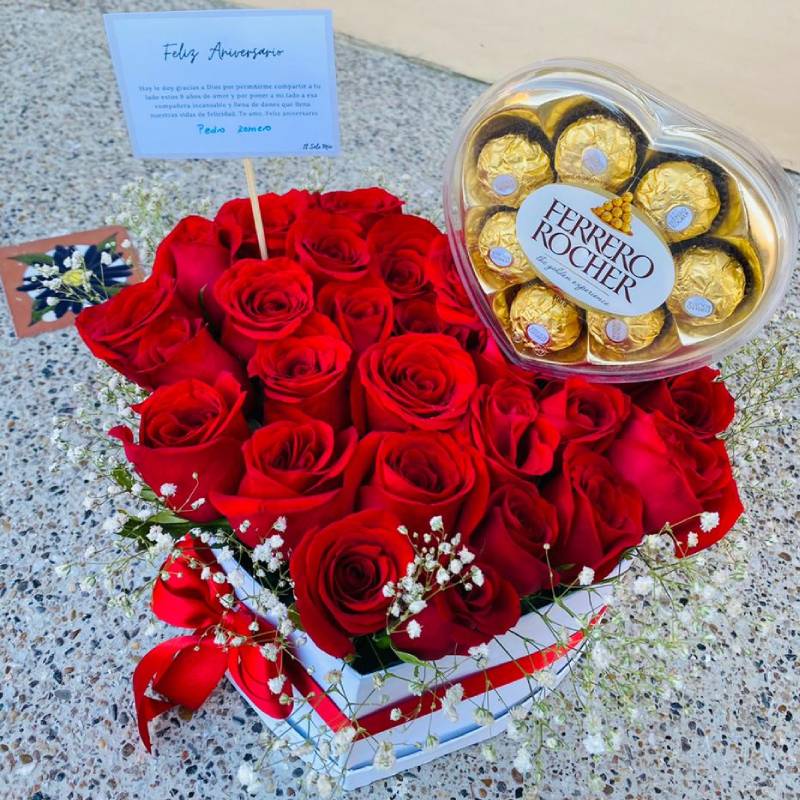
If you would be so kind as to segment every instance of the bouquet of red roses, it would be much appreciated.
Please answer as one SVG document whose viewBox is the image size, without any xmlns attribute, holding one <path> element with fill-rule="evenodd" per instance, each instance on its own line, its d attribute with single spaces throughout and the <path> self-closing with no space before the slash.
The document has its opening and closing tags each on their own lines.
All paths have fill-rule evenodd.
<svg viewBox="0 0 800 800">
<path fill-rule="evenodd" d="M 93 354 L 150 393 L 135 409 L 139 424 L 113 428 L 136 475 L 172 513 L 168 518 L 180 540 L 164 568 L 183 566 L 170 580 L 157 581 L 153 607 L 167 621 L 195 629 L 191 646 L 214 653 L 216 680 L 227 670 L 262 708 L 285 717 L 301 681 L 281 658 L 271 658 L 265 640 L 278 650 L 290 619 L 324 652 L 350 660 L 375 652 L 427 661 L 471 652 L 514 627 L 522 611 L 569 588 L 604 579 L 647 534 L 671 535 L 680 556 L 693 553 L 724 537 L 742 511 L 722 433 L 733 417 L 733 399 L 710 367 L 646 385 L 594 384 L 580 377 L 556 380 L 510 366 L 476 316 L 455 270 L 447 237 L 424 218 L 402 213 L 402 201 L 380 188 L 320 194 L 298 191 L 259 197 L 270 257 L 261 260 L 249 200 L 237 199 L 223 205 L 214 219 L 184 218 L 160 245 L 150 278 L 79 314 L 77 328 Z M 288 611 L 269 623 L 227 597 L 205 532 L 227 532 L 247 557 L 248 575 L 274 592 Z M 186 667 L 185 646 L 165 649 L 139 676 L 139 712 L 147 720 L 170 705 L 143 695 L 148 686 L 175 702 L 197 706 L 215 683 L 188 699 L 170 670 Z M 243 641 L 256 631 L 258 668 L 241 654 L 218 656 L 235 634 Z M 221 623 L 231 636 L 218 640 Z"/>
</svg>

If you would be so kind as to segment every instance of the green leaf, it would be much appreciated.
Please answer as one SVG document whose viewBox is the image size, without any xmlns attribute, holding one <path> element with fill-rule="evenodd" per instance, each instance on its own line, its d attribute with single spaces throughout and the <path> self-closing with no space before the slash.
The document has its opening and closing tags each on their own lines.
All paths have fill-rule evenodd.
<svg viewBox="0 0 800 800">
<path fill-rule="evenodd" d="M 116 246 L 117 234 L 112 234 L 112 235 L 103 240 L 99 243 L 96 246 L 99 251 L 102 251 L 108 248 L 108 249 L 115 252 Z"/>
<path fill-rule="evenodd" d="M 133 485 L 134 481 L 132 476 L 127 468 L 123 466 L 117 466 L 112 470 L 111 475 L 112 479 L 120 486 L 127 491 L 129 491 Z"/>
<path fill-rule="evenodd" d="M 31 317 L 29 325 L 30 327 L 42 321 L 43 317 L 50 309 L 51 307 L 37 303 L 36 303 L 32 306 L 31 313 Z"/>
<path fill-rule="evenodd" d="M 37 264 L 54 265 L 53 257 L 43 253 L 33 253 L 31 254 L 22 254 L 10 257 L 14 260 L 27 265 Z"/>
<path fill-rule="evenodd" d="M 152 524 L 168 525 L 177 524 L 186 524 L 193 525 L 189 521 L 167 510 L 163 510 L 153 515 L 147 519 L 147 523 Z"/>
<path fill-rule="evenodd" d="M 409 653 L 395 649 L 394 652 L 401 661 L 420 667 L 425 668 L 431 666 L 426 662 Z"/>
</svg>

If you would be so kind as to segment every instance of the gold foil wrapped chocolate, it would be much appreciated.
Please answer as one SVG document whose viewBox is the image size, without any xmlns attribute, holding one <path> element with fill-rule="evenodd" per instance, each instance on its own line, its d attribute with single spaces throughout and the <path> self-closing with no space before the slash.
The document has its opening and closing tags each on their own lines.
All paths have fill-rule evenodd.
<svg viewBox="0 0 800 800">
<path fill-rule="evenodd" d="M 599 185 L 614 192 L 631 180 L 635 172 L 637 163 L 637 142 L 634 134 L 626 125 L 605 115 L 591 114 L 568 125 L 560 135 L 555 147 L 554 166 L 561 181 L 572 181 Z"/>
<path fill-rule="evenodd" d="M 511 339 L 519 346 L 544 352 L 564 350 L 576 342 L 582 331 L 582 320 L 578 308 L 566 300 L 553 290 L 537 281 L 523 286 L 513 298 L 509 312 L 509 320 Z"/>
<path fill-rule="evenodd" d="M 594 311 L 587 311 L 587 327 L 593 339 L 609 350 L 618 353 L 636 352 L 645 348 L 654 342 L 664 327 L 666 316 L 664 309 L 660 307 L 648 313 L 636 316 L 616 316 Z"/>
<path fill-rule="evenodd" d="M 687 249 L 676 257 L 676 281 L 672 292 L 667 301 L 667 307 L 679 322 L 696 326 L 713 325 L 723 321 L 731 315 L 744 298 L 746 283 L 745 271 L 739 260 L 724 249 L 712 246 L 698 245 Z"/>
<path fill-rule="evenodd" d="M 500 211 L 495 213 L 486 220 L 478 237 L 478 249 L 487 269 L 505 279 L 516 282 L 533 279 L 535 274 L 517 239 L 516 228 L 516 213 L 511 211 Z"/>
<path fill-rule="evenodd" d="M 675 242 L 685 240 L 706 232 L 710 229 L 721 208 L 721 200 L 711 173 L 705 168 L 690 161 L 673 160 L 661 163 L 649 170 L 642 178 L 634 192 L 634 202 L 647 212 L 669 241 Z"/>
<path fill-rule="evenodd" d="M 483 146 L 477 158 L 477 175 L 479 183 L 489 197 L 502 204 L 516 206 L 529 194 L 543 184 L 552 182 L 553 177 L 549 155 L 539 143 L 530 140 L 522 134 L 509 134 L 488 140 Z"/>
</svg>

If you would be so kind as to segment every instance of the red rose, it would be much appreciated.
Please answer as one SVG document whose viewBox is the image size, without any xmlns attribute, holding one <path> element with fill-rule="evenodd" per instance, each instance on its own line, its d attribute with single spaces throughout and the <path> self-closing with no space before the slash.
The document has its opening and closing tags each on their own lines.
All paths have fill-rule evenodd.
<svg viewBox="0 0 800 800">
<path fill-rule="evenodd" d="M 375 187 L 359 189 L 348 191 L 334 191 L 319 195 L 318 201 L 320 208 L 333 213 L 346 215 L 361 225 L 363 230 L 367 231 L 380 219 L 384 216 L 401 213 L 403 201 L 383 189 Z"/>
<path fill-rule="evenodd" d="M 412 428 L 443 430 L 455 427 L 463 419 L 477 382 L 474 366 L 468 354 L 464 352 L 453 338 L 438 334 L 405 334 L 374 345 L 364 352 L 359 359 L 351 393 L 354 423 L 359 430 L 404 430 Z"/>
<path fill-rule="evenodd" d="M 483 585 L 467 589 L 463 584 L 448 586 L 431 597 L 426 608 L 413 618 L 421 627 L 421 634 L 416 638 L 411 638 L 407 632 L 407 623 L 402 624 L 392 635 L 393 646 L 401 651 L 410 653 L 424 660 L 434 660 L 452 654 L 465 655 L 470 648 L 492 640 L 496 636 L 503 634 L 516 624 L 520 615 L 520 599 L 512 585 L 489 565 L 479 564 L 484 577 Z"/>
<path fill-rule="evenodd" d="M 427 296 L 396 302 L 394 308 L 396 334 L 413 333 L 443 333 L 456 339 L 465 351 L 472 353 L 479 353 L 485 348 L 487 341 L 487 329 L 476 320 L 473 325 L 460 325 L 445 323 L 439 316 L 438 305 Z"/>
<path fill-rule="evenodd" d="M 538 397 L 540 380 L 536 379 L 536 373 L 524 369 L 511 364 L 506 357 L 500 350 L 494 336 L 487 336 L 484 347 L 477 349 L 471 349 L 480 384 L 491 384 L 502 379 L 512 379 L 530 386 Z"/>
<path fill-rule="evenodd" d="M 395 299 L 401 300 L 419 296 L 430 292 L 432 287 L 427 274 L 427 254 L 432 240 L 438 236 L 439 232 L 433 224 L 422 218 L 410 215 L 393 215 L 384 218 L 375 224 L 369 232 L 367 240 L 372 258 L 371 268 L 386 284 Z"/>
<path fill-rule="evenodd" d="M 287 253 L 301 264 L 319 287 L 330 281 L 356 281 L 366 276 L 370 258 L 366 241 L 362 238 L 360 225 L 348 217 L 319 210 L 312 210 L 301 216 L 291 227 L 287 236 Z"/>
<path fill-rule="evenodd" d="M 397 334 L 414 333 L 441 333 L 443 328 L 434 303 L 426 299 L 415 298 L 408 300 L 397 302 L 394 310 Z"/>
<path fill-rule="evenodd" d="M 259 196 L 259 205 L 265 232 L 269 258 L 285 255 L 286 236 L 290 227 L 299 216 L 313 205 L 314 201 L 308 191 L 292 190 L 283 195 L 270 193 Z M 260 258 L 260 254 L 250 198 L 238 198 L 227 202 L 219 209 L 215 221 L 220 233 L 221 240 L 230 252 L 232 261 L 247 258 Z"/>
<path fill-rule="evenodd" d="M 644 525 L 647 533 L 658 533 L 668 522 L 683 546 L 680 551 L 690 553 L 708 547 L 726 535 L 743 511 L 724 442 L 717 439 L 703 439 L 687 428 L 668 419 L 658 412 L 651 415 L 635 408 L 626 428 L 608 451 L 608 458 L 619 473 L 638 489 L 644 499 Z M 704 511 L 720 514 L 719 524 L 710 532 L 700 532 L 699 514 Z M 690 549 L 686 545 L 688 533 L 693 530 L 700 533 L 698 546 Z"/>
<path fill-rule="evenodd" d="M 351 514 L 303 538 L 291 557 L 290 572 L 295 582 L 297 609 L 304 628 L 317 645 L 335 657 L 345 657 L 355 652 L 351 637 L 374 633 L 386 627 L 388 608 L 392 600 L 384 595 L 383 588 L 388 581 L 397 582 L 406 572 L 406 567 L 414 559 L 414 552 L 406 537 L 398 532 L 398 520 L 388 512 L 372 510 Z"/>
<path fill-rule="evenodd" d="M 308 529 L 342 517 L 352 510 L 356 487 L 351 480 L 346 481 L 346 470 L 354 454 L 357 436 L 353 427 L 337 433 L 325 422 L 310 419 L 303 421 L 287 420 L 271 423 L 257 430 L 242 448 L 244 459 L 244 475 L 235 494 L 213 493 L 213 501 L 245 544 L 254 546 L 271 534 L 274 522 L 281 516 L 286 516 L 287 528 L 284 537 L 289 549 L 295 546 Z"/>
<path fill-rule="evenodd" d="M 725 431 L 733 420 L 735 409 L 734 400 L 724 383 L 719 380 L 720 372 L 705 366 L 701 368 L 669 379 L 640 385 L 633 398 L 638 405 L 648 411 L 659 411 L 668 418 L 686 425 L 699 436 L 714 436 Z"/>
<path fill-rule="evenodd" d="M 170 315 L 161 317 L 148 326 L 143 332 L 135 352 L 129 361 L 129 368 L 137 384 L 149 390 L 188 378 L 193 378 L 212 385 L 216 377 L 225 372 L 231 373 L 243 386 L 247 385 L 247 378 L 240 363 L 216 342 L 201 319 Z"/>
<path fill-rule="evenodd" d="M 543 489 L 543 496 L 556 507 L 559 521 L 559 533 L 555 546 L 550 552 L 551 564 L 558 570 L 565 582 L 572 581 L 584 566 L 593 568 L 596 580 L 600 580 L 613 570 L 625 550 L 640 543 L 645 533 L 642 496 L 633 484 L 619 473 L 606 458 L 584 446 L 570 443 L 564 451 L 562 469 Z M 652 492 L 654 487 L 660 492 L 660 485 L 656 483 L 648 488 Z"/>
<path fill-rule="evenodd" d="M 426 257 L 427 271 L 436 293 L 436 304 L 440 319 L 449 324 L 473 326 L 479 323 L 474 309 L 454 262 L 448 236 L 440 233 L 431 243 Z"/>
<path fill-rule="evenodd" d="M 556 428 L 539 413 L 539 406 L 530 387 L 520 382 L 501 378 L 493 384 L 480 386 L 473 396 L 470 409 L 469 428 L 473 442 L 486 457 L 492 474 L 502 481 L 508 478 L 529 479 L 545 474 L 551 470 L 560 438 Z"/>
<path fill-rule="evenodd" d="M 259 342 L 274 340 L 293 334 L 313 309 L 313 286 L 310 277 L 295 263 L 285 258 L 271 258 L 266 261 L 244 259 L 235 263 L 216 283 L 213 294 L 223 313 L 222 344 L 244 361 L 252 357 Z"/>
<path fill-rule="evenodd" d="M 442 332 L 455 338 L 461 345 L 464 350 L 472 354 L 481 354 L 485 349 L 489 340 L 488 331 L 481 323 L 474 326 L 462 325 L 443 325 Z"/>
<path fill-rule="evenodd" d="M 168 505 L 182 516 L 195 522 L 206 522 L 220 516 L 209 497 L 213 491 L 227 492 L 236 488 L 242 475 L 241 444 L 250 434 L 242 409 L 246 396 L 237 380 L 227 373 L 223 373 L 212 386 L 190 378 L 160 388 L 134 408 L 140 415 L 138 444 L 134 444 L 132 431 L 124 426 L 115 427 L 109 433 L 123 442 L 126 456 L 147 485 L 157 494 L 164 495 Z M 192 510 L 192 504 L 202 499 L 206 502 Z"/>
<path fill-rule="evenodd" d="M 477 530 L 467 540 L 467 545 L 483 563 L 491 565 L 507 579 L 522 597 L 542 591 L 550 591 L 560 578 L 549 566 L 544 546 L 554 547 L 558 536 L 558 518 L 554 507 L 542 498 L 532 484 L 513 481 L 505 484 L 495 490 L 489 499 L 485 515 Z"/>
<path fill-rule="evenodd" d="M 350 421 L 347 375 L 352 350 L 343 340 L 327 335 L 311 336 L 292 336 L 273 342 L 260 344 L 248 367 L 249 374 L 260 379 L 265 399 L 264 416 L 266 420 L 273 421 L 299 413 L 326 421 L 339 430 Z"/>
<path fill-rule="evenodd" d="M 167 276 L 152 276 L 143 282 L 126 286 L 120 292 L 101 304 L 84 308 L 76 318 L 76 326 L 80 335 L 92 353 L 132 381 L 137 381 L 138 371 L 131 362 L 143 335 L 158 320 L 193 316 L 177 296 L 175 281 Z"/>
<path fill-rule="evenodd" d="M 360 353 L 373 344 L 389 337 L 393 324 L 393 307 L 391 295 L 383 284 L 373 284 L 366 282 L 356 284 L 331 282 L 325 285 L 320 291 L 317 298 L 317 306 L 320 311 L 328 316 L 338 327 L 344 340 L 348 343 L 355 353 Z"/>
<path fill-rule="evenodd" d="M 546 388 L 540 399 L 541 412 L 557 429 L 565 442 L 572 441 L 590 445 L 594 449 L 600 451 L 606 448 L 617 434 L 630 413 L 631 405 L 630 398 L 618 388 L 605 384 L 590 383 L 583 378 L 575 377 L 562 382 L 553 382 Z"/>
<path fill-rule="evenodd" d="M 181 220 L 160 244 L 156 253 L 153 266 L 153 275 L 167 275 L 176 280 L 178 293 L 187 305 L 199 314 L 203 310 L 200 299 L 202 291 L 204 298 L 219 277 L 230 264 L 230 252 L 220 242 L 218 229 L 214 222 L 198 216 L 190 216 Z"/>
<path fill-rule="evenodd" d="M 457 532 L 467 535 L 475 528 L 484 511 L 489 492 L 489 480 L 483 460 L 475 449 L 450 434 L 431 431 L 409 431 L 400 433 L 370 433 L 360 443 L 353 465 L 360 487 L 357 507 L 385 509 L 393 513 L 413 532 L 429 532 L 429 520 L 434 516 L 442 516 L 445 531 L 451 535 Z"/>
</svg>

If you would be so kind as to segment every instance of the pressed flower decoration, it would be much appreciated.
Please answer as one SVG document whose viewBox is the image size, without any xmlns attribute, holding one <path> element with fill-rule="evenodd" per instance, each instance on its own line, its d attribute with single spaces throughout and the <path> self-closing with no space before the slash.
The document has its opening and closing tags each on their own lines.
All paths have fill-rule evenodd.
<svg viewBox="0 0 800 800">
<path fill-rule="evenodd" d="M 127 283 L 133 272 L 133 265 L 116 249 L 116 236 L 112 235 L 96 244 L 88 245 L 58 245 L 46 252 L 15 255 L 13 259 L 26 265 L 22 284 L 16 288 L 30 297 L 32 302 L 30 326 L 40 322 L 54 322 L 69 312 L 78 314 L 83 308 L 103 302 L 118 292 Z"/>
</svg>

